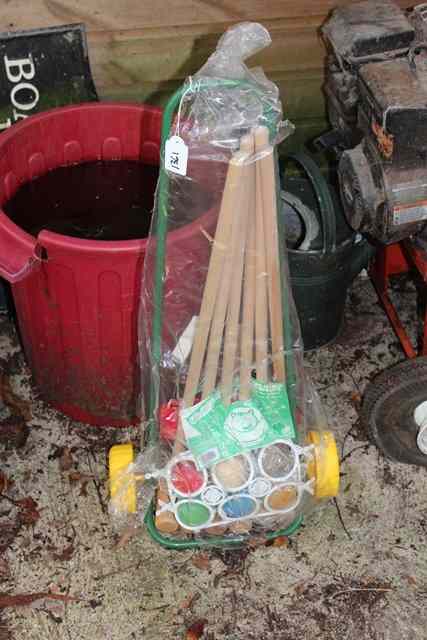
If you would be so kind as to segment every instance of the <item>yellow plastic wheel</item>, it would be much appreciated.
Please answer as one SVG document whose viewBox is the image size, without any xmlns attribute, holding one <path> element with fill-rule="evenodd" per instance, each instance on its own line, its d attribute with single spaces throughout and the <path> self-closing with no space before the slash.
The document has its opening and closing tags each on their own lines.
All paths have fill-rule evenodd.
<svg viewBox="0 0 427 640">
<path fill-rule="evenodd" d="M 307 444 L 314 444 L 314 454 L 312 459 L 308 462 L 307 469 L 308 477 L 315 479 L 314 493 L 315 497 L 319 499 L 337 496 L 339 489 L 339 461 L 336 443 L 333 434 L 329 431 L 318 432 L 316 431 L 309 431 L 307 437 Z"/>
<path fill-rule="evenodd" d="M 135 479 L 133 475 L 126 473 L 127 467 L 134 462 L 134 449 L 131 443 L 114 445 L 110 450 L 109 455 L 109 471 L 110 491 L 111 499 L 116 509 L 121 512 L 135 513 L 137 508 L 136 490 Z"/>
</svg>

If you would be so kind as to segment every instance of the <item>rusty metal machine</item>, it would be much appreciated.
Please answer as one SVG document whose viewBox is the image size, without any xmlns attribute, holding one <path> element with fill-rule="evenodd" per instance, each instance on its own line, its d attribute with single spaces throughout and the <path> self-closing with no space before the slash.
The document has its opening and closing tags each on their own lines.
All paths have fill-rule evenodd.
<svg viewBox="0 0 427 640">
<path fill-rule="evenodd" d="M 416 7 L 408 17 L 390 0 L 368 0 L 336 9 L 323 31 L 330 52 L 327 67 L 326 93 L 330 120 L 336 135 L 336 142 L 344 151 L 341 156 L 339 170 L 342 198 L 348 221 L 352 227 L 383 243 L 392 243 L 423 231 L 427 221 L 427 182 L 425 169 L 427 156 L 427 6 Z"/>
<path fill-rule="evenodd" d="M 376 257 L 370 269 L 370 274 L 384 308 L 408 358 L 427 355 L 427 316 L 426 312 L 427 268 L 427 4 L 419 5 L 406 12 L 391 0 L 365 0 L 335 9 L 322 30 L 328 52 L 325 91 L 331 130 L 317 140 L 317 145 L 334 149 L 338 158 L 338 175 L 343 206 L 347 220 L 351 227 L 367 236 L 377 247 Z M 383 373 L 371 384 L 366 393 L 362 413 L 362 419 L 377 445 L 389 456 L 404 462 L 427 466 L 427 357 L 418 357 L 416 362 L 404 362 Z M 419 332 L 419 345 L 414 346 L 389 296 L 388 288 L 391 275 L 411 271 L 417 274 L 421 293 L 422 321 Z"/>
</svg>

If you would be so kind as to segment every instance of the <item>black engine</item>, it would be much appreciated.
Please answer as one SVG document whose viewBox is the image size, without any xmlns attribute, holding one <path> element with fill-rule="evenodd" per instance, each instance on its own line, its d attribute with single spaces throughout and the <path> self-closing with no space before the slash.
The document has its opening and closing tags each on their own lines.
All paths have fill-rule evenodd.
<svg viewBox="0 0 427 640">
<path fill-rule="evenodd" d="M 368 0 L 336 9 L 322 30 L 328 49 L 326 92 L 329 118 L 334 131 L 324 138 L 332 142 L 340 155 L 339 176 L 343 205 L 349 224 L 354 228 L 385 244 L 397 241 L 427 231 L 427 4 L 416 6 L 412 11 L 405 13 L 391 0 Z"/>
</svg>

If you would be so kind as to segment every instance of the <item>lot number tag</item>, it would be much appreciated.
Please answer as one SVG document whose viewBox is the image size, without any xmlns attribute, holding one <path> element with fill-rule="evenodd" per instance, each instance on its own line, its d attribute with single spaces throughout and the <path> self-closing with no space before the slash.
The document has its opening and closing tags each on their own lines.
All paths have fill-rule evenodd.
<svg viewBox="0 0 427 640">
<path fill-rule="evenodd" d="M 178 136 L 173 136 L 166 141 L 165 150 L 165 166 L 166 170 L 180 175 L 185 176 L 187 172 L 188 148 L 182 138 Z"/>
</svg>

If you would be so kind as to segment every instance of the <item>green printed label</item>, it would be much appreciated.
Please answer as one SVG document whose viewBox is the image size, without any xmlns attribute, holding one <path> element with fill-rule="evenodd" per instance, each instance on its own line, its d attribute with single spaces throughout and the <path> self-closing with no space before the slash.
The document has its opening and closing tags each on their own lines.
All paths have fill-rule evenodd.
<svg viewBox="0 0 427 640">
<path fill-rule="evenodd" d="M 247 401 L 238 401 L 226 407 L 222 402 L 220 392 L 216 391 L 198 404 L 183 411 L 181 417 L 188 446 L 201 468 L 207 467 L 221 460 L 268 445 L 279 438 L 294 439 L 295 433 L 287 395 L 284 385 L 276 383 L 268 384 L 254 382 L 252 397 Z"/>
<path fill-rule="evenodd" d="M 267 384 L 255 381 L 254 380 L 253 385 L 252 399 L 258 407 L 271 427 L 276 433 L 278 437 L 294 440 L 296 436 L 295 430 L 290 408 L 288 396 L 284 384 L 272 383 Z"/>
</svg>

